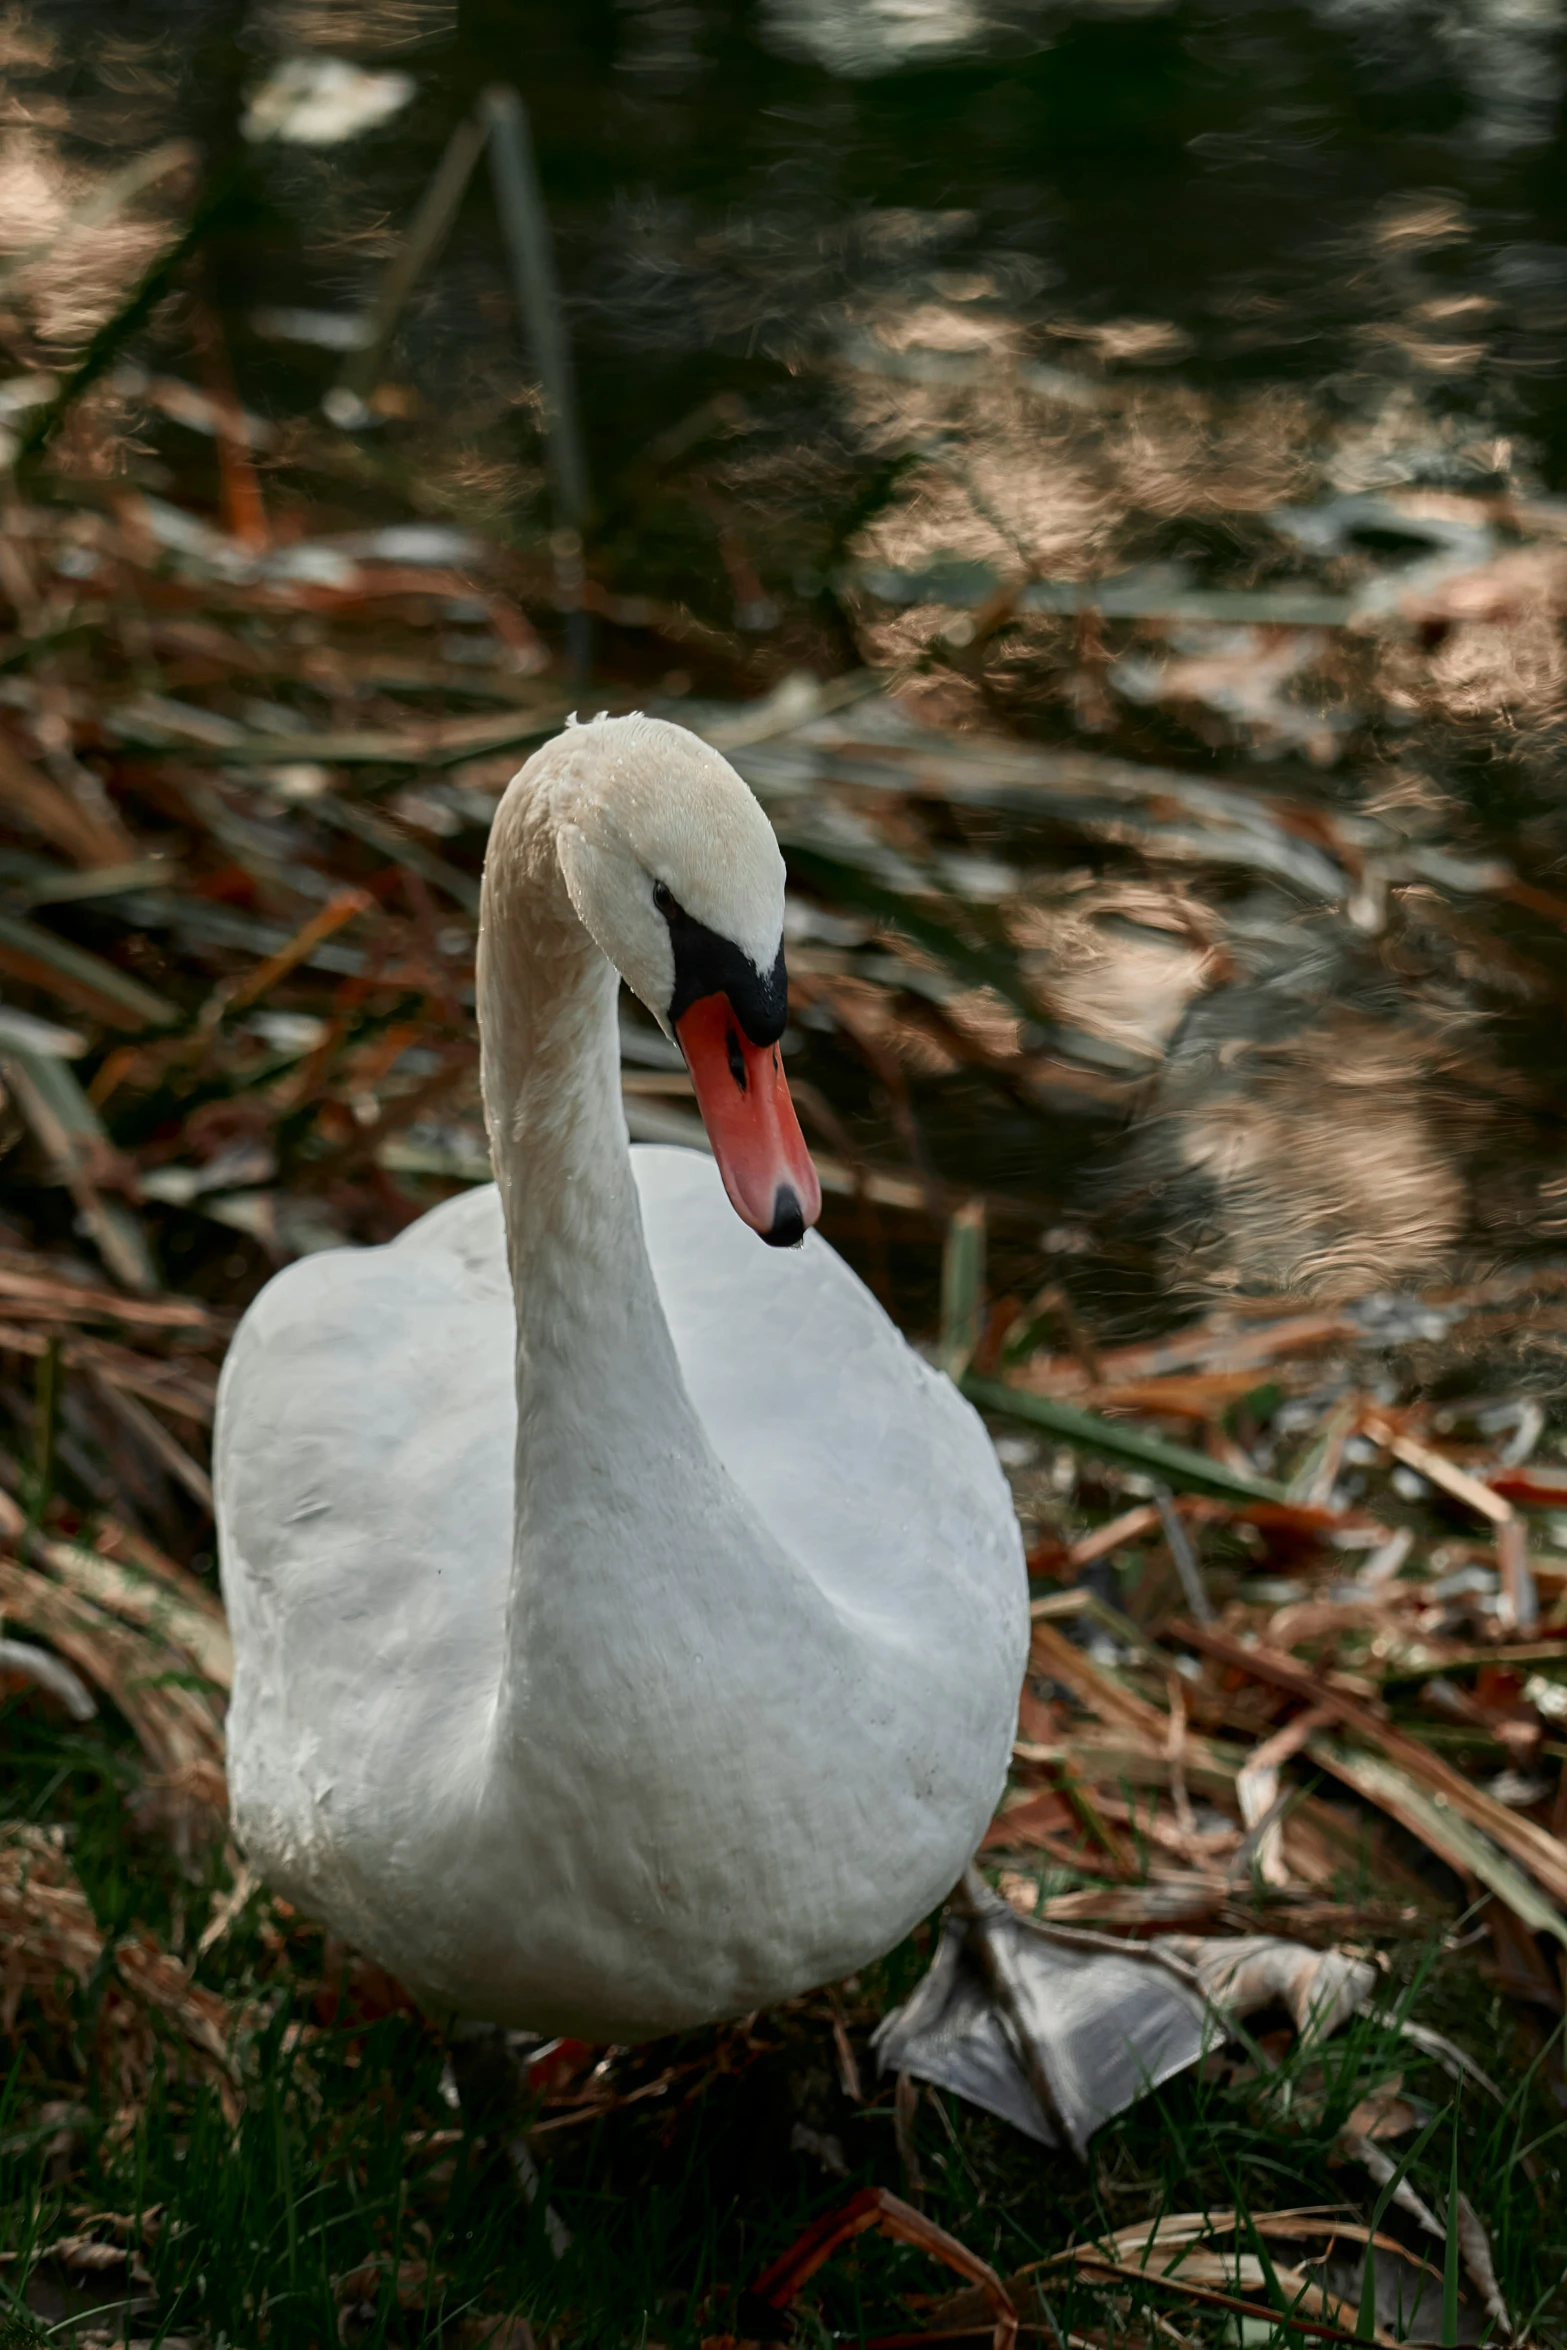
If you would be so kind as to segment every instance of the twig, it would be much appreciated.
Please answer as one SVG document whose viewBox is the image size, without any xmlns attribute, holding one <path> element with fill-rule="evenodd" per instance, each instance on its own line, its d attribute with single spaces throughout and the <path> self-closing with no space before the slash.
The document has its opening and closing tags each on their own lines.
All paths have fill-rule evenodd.
<svg viewBox="0 0 1567 2350">
<path fill-rule="evenodd" d="M 96 1366 L 89 1366 L 89 1375 L 98 1394 L 155 1456 L 165 1470 L 179 1482 L 209 1517 L 213 1509 L 213 1490 L 210 1477 L 140 1399 L 104 1375 Z"/>
<path fill-rule="evenodd" d="M 1301 1714 L 1256 1748 L 1239 1772 L 1236 1783 L 1237 1796 L 1248 1836 L 1240 1854 L 1255 1858 L 1257 1870 L 1266 1883 L 1282 1889 L 1292 1882 L 1282 1849 L 1282 1813 L 1279 1774 L 1281 1766 L 1301 1751 L 1313 1736 L 1335 1718 L 1330 1708 L 1314 1707 Z"/>
<path fill-rule="evenodd" d="M 804 2285 L 842 2244 L 874 2227 L 897 2241 L 931 2253 L 983 2291 L 992 2313 L 994 2350 L 1011 2350 L 1019 2328 L 1015 2304 L 994 2270 L 953 2236 L 883 2188 L 864 2188 L 836 2210 L 825 2214 L 805 2229 L 795 2243 L 758 2277 L 748 2297 L 774 2311 L 788 2309 Z"/>
<path fill-rule="evenodd" d="M 24 1319 L 107 1320 L 138 1327 L 225 1332 L 231 1325 L 196 1299 L 171 1295 L 139 1299 L 77 1281 L 54 1277 L 34 1263 L 23 1264 L 12 1254 L 0 1257 L 0 1301 L 8 1312 Z"/>
<path fill-rule="evenodd" d="M 840 2084 L 845 2096 L 856 2105 L 864 2103 L 864 2092 L 858 2064 L 850 2038 L 841 1995 L 835 1987 L 829 1992 L 832 2032 Z"/>
<path fill-rule="evenodd" d="M 1184 1688 L 1179 1674 L 1172 1670 L 1166 1676 L 1166 1688 L 1169 1711 L 1169 1730 L 1166 1745 L 1166 1756 L 1169 1764 L 1171 1800 L 1181 1834 L 1189 1840 L 1198 1834 L 1196 1818 L 1190 1801 L 1186 1773 L 1187 1717 Z"/>
<path fill-rule="evenodd" d="M 1360 1423 L 1365 1434 L 1390 1452 L 1398 1460 L 1500 1527 L 1513 1517 L 1513 1507 L 1479 1479 L 1467 1474 L 1440 1452 L 1399 1431 L 1378 1413 L 1367 1413 Z"/>
<path fill-rule="evenodd" d="M 202 1012 L 202 1025 L 213 1026 L 219 1018 L 253 1004 L 347 922 L 370 909 L 376 903 L 368 893 L 355 887 L 337 891 L 316 913 L 308 918 L 285 944 L 246 975 L 217 989 Z"/>
<path fill-rule="evenodd" d="M 1512 1516 L 1498 1524 L 1495 1537 L 1503 1602 L 1498 1619 L 1524 1634 L 1533 1633 L 1539 1622 L 1538 1592 L 1528 1557 L 1526 1527 L 1520 1518 Z"/>
<path fill-rule="evenodd" d="M 113 1145 L 70 1067 L 56 1058 L 7 1045 L 3 1058 L 19 1107 L 54 1168 L 56 1178 L 70 1190 L 110 1272 L 130 1290 L 153 1292 L 161 1285 L 139 1220 L 125 1202 L 104 1197 L 98 1181 L 114 1160 Z"/>
<path fill-rule="evenodd" d="M 1155 1485 L 1155 1497 L 1167 1543 L 1187 1602 L 1197 1620 L 1204 1624 L 1212 1623 L 1216 1617 L 1202 1577 L 1195 1549 L 1182 1520 L 1176 1511 L 1169 1485 L 1160 1483 Z"/>
<path fill-rule="evenodd" d="M 379 381 L 388 348 L 409 295 L 450 234 L 470 178 L 485 144 L 485 130 L 471 116 L 462 120 L 452 134 L 403 239 L 388 264 L 365 319 L 363 344 L 349 359 L 323 403 L 332 422 L 347 424 L 362 416 L 367 399 Z"/>
<path fill-rule="evenodd" d="M 925 2192 L 925 2182 L 918 2156 L 915 2128 L 920 2084 L 906 2069 L 899 2071 L 895 2082 L 893 2113 L 895 2142 L 907 2190 L 911 2196 L 918 2197 Z"/>
<path fill-rule="evenodd" d="M 566 610 L 572 666 L 585 672 L 590 652 L 589 621 L 581 602 L 583 537 L 589 500 L 587 469 L 577 418 L 570 350 L 526 108 L 515 88 L 496 84 L 481 94 L 479 113 L 490 139 L 490 159 L 497 209 L 511 264 L 519 309 L 543 392 L 546 446 L 559 522 L 553 545 L 558 580 Z"/>
<path fill-rule="evenodd" d="M 271 545 L 271 533 L 263 494 L 252 455 L 250 427 L 237 391 L 221 324 L 215 313 L 204 309 L 196 313 L 197 341 L 207 379 L 207 410 L 219 460 L 224 526 L 239 543 L 263 554 Z"/>
</svg>

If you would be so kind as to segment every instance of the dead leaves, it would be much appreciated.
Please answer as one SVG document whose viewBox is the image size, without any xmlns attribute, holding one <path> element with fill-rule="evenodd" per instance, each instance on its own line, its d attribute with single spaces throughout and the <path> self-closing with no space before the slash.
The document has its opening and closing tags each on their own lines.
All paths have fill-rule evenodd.
<svg viewBox="0 0 1567 2350">
<path fill-rule="evenodd" d="M 8 1622 L 47 1643 L 86 1684 L 114 1706 L 138 1738 L 146 1769 L 146 1816 L 161 1818 L 182 1853 L 223 1831 L 227 1808 L 221 1702 L 231 1668 L 226 1629 L 215 1599 L 190 1577 L 122 1528 L 106 1536 L 120 1551 L 119 1558 L 58 1541 L 29 1543 L 33 1564 L 0 1555 L 0 1608 Z"/>
<path fill-rule="evenodd" d="M 1062 2335 L 1059 2305 L 1068 2286 L 1114 2297 L 1124 2326 L 1128 2292 L 1146 2324 L 1176 2343 L 1187 2339 L 1146 2308 L 1148 2297 L 1249 2322 L 1276 2334 L 1343 2344 L 1435 2340 L 1442 2322 L 1442 2270 L 1395 2237 L 1330 2207 L 1257 2214 L 1232 2210 L 1170 2213 L 1070 2245 L 1002 2279 L 974 2253 L 885 2190 L 866 2189 L 817 2219 L 739 2298 L 737 2319 L 755 2332 L 708 2335 L 702 2350 L 747 2350 L 748 2341 L 774 2339 L 778 2321 L 834 2252 L 871 2227 L 929 2253 L 971 2281 L 962 2290 L 930 2303 L 920 2296 L 920 2324 L 907 2332 L 869 2336 L 867 2350 L 989 2334 L 1003 2350 L 1023 2331 L 1065 2350 L 1087 2350 L 1121 2332 Z M 1483 2313 L 1504 2340 L 1512 2338 L 1482 2230 L 1464 2258 L 1475 2302 L 1460 2312 L 1470 2340 Z M 1367 2260 L 1375 2260 L 1375 2323 L 1365 2331 L 1358 2297 Z"/>
<path fill-rule="evenodd" d="M 1567 1795 L 1557 1744 L 1567 1713 L 1567 1625 L 1528 1624 L 1563 1579 L 1529 1549 L 1520 1507 L 1560 1504 L 1562 1483 L 1487 1444 L 1453 1445 L 1455 1421 L 1349 1397 L 1332 1411 L 1291 1487 L 1332 1492 L 1352 1442 L 1386 1474 L 1412 1475 L 1491 1532 L 1495 1546 L 1445 1541 L 1426 1571 L 1413 1529 L 1322 1504 L 1269 1508 L 1186 1495 L 1178 1505 L 1183 1529 L 1225 1529 L 1274 1561 L 1250 1604 L 1229 1598 L 1216 1621 L 1192 1622 L 1167 1612 L 1197 1571 L 1174 1572 L 1172 1505 L 1139 1503 L 1055 1545 L 1058 1568 L 1083 1573 L 1104 1558 L 1145 1562 L 1134 1617 L 1080 1586 L 1037 1601 L 1023 1721 L 1051 1722 L 1052 1736 L 1021 1735 L 1014 1749 L 1014 1783 L 986 1836 L 985 1849 L 1007 1857 L 1012 1894 L 1038 1919 L 1168 1923 L 1179 1870 L 1193 1921 L 1261 1922 L 1282 1909 L 1300 1915 L 1335 1887 L 1360 1844 L 1376 1852 L 1377 1895 L 1360 1900 L 1364 1927 L 1392 1927 L 1400 1895 L 1407 1923 L 1430 1914 L 1431 1900 L 1374 1826 L 1378 1815 L 1421 1842 L 1467 1885 L 1487 1889 L 1524 1934 L 1567 1942 Z M 1182 1358 L 1216 1366 L 1240 1337 L 1211 1322 L 1142 1351 L 1140 1369 L 1161 1375 Z M 1126 1888 L 1114 1896 L 1039 1890 L 1019 1865 L 1030 1857 Z M 1520 1451 L 1538 1441 L 1544 1420 L 1491 1406 L 1473 1409 Z M 1361 1802 L 1361 1820 L 1306 1790 L 1314 1772 Z M 1510 1276 L 1463 1301 L 1489 1311 L 1512 1289 Z M 1244 1339 L 1248 1357 L 1269 1359 L 1267 1323 Z M 1499 1751 L 1487 1778 L 1468 1758 L 1490 1743 Z M 1498 1925 L 1499 1952 L 1516 1977 L 1518 1952 Z"/>
<path fill-rule="evenodd" d="M 187 1969 L 148 1935 L 132 1935 L 107 1946 L 58 1832 L 12 1823 L 0 1826 L 0 2028 L 13 2039 L 25 2006 L 64 2040 L 80 2027 L 73 2003 L 96 1981 L 104 1986 L 93 2034 L 94 2053 L 117 2105 L 126 2106 L 144 2094 L 159 2048 L 178 2070 L 211 2083 L 232 2120 L 238 2113 L 232 2055 L 235 2019 L 225 2002 L 193 1982 Z"/>
</svg>

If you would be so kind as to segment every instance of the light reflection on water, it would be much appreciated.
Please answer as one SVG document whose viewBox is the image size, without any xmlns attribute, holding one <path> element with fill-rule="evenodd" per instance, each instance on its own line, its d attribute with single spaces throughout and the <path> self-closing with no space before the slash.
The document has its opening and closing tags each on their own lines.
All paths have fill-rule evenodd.
<svg viewBox="0 0 1567 2350">
<path fill-rule="evenodd" d="M 968 0 L 859 0 L 843 8 L 828 0 L 764 0 L 763 17 L 769 44 L 785 55 L 803 56 L 837 74 L 867 76 L 949 57 L 979 45 L 997 29 L 995 13 Z"/>
<path fill-rule="evenodd" d="M 1311 812 L 1366 829 L 1345 901 L 1313 904 L 1287 875 L 990 808 L 885 819 L 1003 928 L 1052 1011 L 1053 1093 L 1014 1014 L 978 998 L 945 1007 L 1035 1105 L 1002 1115 L 914 1006 L 890 1004 L 833 948 L 920 1100 L 942 1168 L 1148 1234 L 1162 1280 L 1195 1288 L 1345 1288 L 1437 1278 L 1469 1258 L 1551 1242 L 1566 1178 L 1555 1071 L 1567 943 L 1561 920 L 1471 879 L 1504 860 L 1529 888 L 1567 895 L 1558 773 L 1564 730 L 1567 507 L 1555 494 L 1567 444 L 1555 390 L 1567 345 L 1567 220 L 1546 164 L 1561 105 L 1563 29 L 1556 0 L 1319 0 L 1297 7 L 1050 6 L 1036 0 L 646 0 L 481 10 L 460 32 L 438 0 L 272 0 L 226 46 L 202 12 L 154 11 L 83 46 L 84 9 L 13 6 L 4 25 L 0 254 L 25 256 L 136 151 L 184 131 L 220 145 L 250 83 L 288 54 L 331 51 L 417 80 L 408 115 L 339 149 L 255 155 L 262 208 L 201 287 L 223 318 L 246 396 L 304 449 L 341 352 L 292 338 L 289 316 L 357 309 L 471 91 L 511 73 L 531 102 L 571 308 L 606 582 L 687 606 L 759 687 L 800 665 L 829 674 L 857 660 L 910 670 L 907 705 L 961 740 L 987 730 L 1276 794 L 1301 839 Z M 398 495 L 539 546 L 549 525 L 544 473 L 490 211 L 478 198 L 409 310 L 374 451 L 387 487 L 334 495 Z M 0 298 L 10 373 L 60 365 L 184 218 L 194 180 L 177 171 L 22 271 Z M 93 412 L 105 461 L 176 497 L 197 459 L 176 431 L 149 432 L 111 378 Z M 822 1083 L 875 1142 L 878 1116 L 815 1034 Z M 678 698 L 664 648 L 626 637 L 605 654 Z M 191 328 L 177 302 L 161 329 L 180 373 Z"/>
<path fill-rule="evenodd" d="M 1482 149 L 1502 154 L 1549 141 L 1562 85 L 1558 42 L 1562 19 L 1556 0 L 1471 0 L 1462 8 L 1436 12 L 1417 0 L 1318 0 L 1310 16 L 1396 80 L 1412 70 L 1419 45 L 1430 44 L 1467 101 L 1463 135 Z M 1082 11 L 1040 0 L 763 0 L 764 37 L 782 55 L 808 58 L 836 75 L 866 77 L 954 58 L 993 46 L 1011 50 L 1047 43 Z M 1267 154 L 1279 146 L 1327 135 L 1326 126 L 1309 111 L 1269 102 L 1270 92 L 1259 90 L 1257 120 L 1244 131 L 1198 134 L 1197 151 L 1230 163 Z M 1096 12 L 1115 22 L 1173 12 L 1161 0 L 1105 0 Z M 689 28 L 699 19 L 697 9 L 673 6 L 655 12 Z"/>
</svg>

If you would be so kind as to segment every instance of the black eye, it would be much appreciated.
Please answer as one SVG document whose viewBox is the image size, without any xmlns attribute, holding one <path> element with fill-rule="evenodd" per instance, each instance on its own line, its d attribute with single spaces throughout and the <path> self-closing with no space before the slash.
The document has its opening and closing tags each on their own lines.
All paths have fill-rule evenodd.
<svg viewBox="0 0 1567 2350">
<path fill-rule="evenodd" d="M 654 882 L 652 894 L 655 907 L 666 918 L 671 917 L 678 908 L 673 894 L 665 883 L 660 880 Z"/>
</svg>

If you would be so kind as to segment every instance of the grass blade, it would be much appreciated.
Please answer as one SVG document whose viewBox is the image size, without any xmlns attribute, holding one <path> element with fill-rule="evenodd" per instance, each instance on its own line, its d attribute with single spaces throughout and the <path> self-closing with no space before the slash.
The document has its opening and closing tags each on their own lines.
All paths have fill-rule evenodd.
<svg viewBox="0 0 1567 2350">
<path fill-rule="evenodd" d="M 1445 2232 L 1441 2333 L 1442 2350 L 1455 2350 L 1458 2338 L 1459 2295 L 1459 2278 L 1461 2251 L 1458 2221 L 1459 2180 L 1458 2175 L 1458 2113 L 1455 2105 L 1449 2189 L 1445 2218 Z"/>
<path fill-rule="evenodd" d="M 996 1380 L 967 1375 L 960 1382 L 963 1393 L 980 1408 L 1044 1428 L 1076 1448 L 1147 1471 L 1175 1487 L 1252 1501 L 1283 1502 L 1286 1498 L 1282 1487 L 1264 1479 L 1248 1477 L 1180 1444 L 1139 1433 L 1092 1412 Z"/>
<path fill-rule="evenodd" d="M 1357 2338 L 1368 2342 L 1376 2340 L 1376 2257 L 1375 2240 L 1389 2206 L 1402 2182 L 1432 2137 L 1443 2116 L 1439 2113 L 1432 2117 L 1380 2190 L 1370 2221 L 1356 2327 Z"/>
<path fill-rule="evenodd" d="M 985 1269 L 985 1209 L 982 1201 L 970 1201 L 956 1211 L 948 1225 L 942 1265 L 942 1313 L 940 1361 L 950 1378 L 960 1381 L 974 1355 L 981 1334 Z"/>
</svg>

